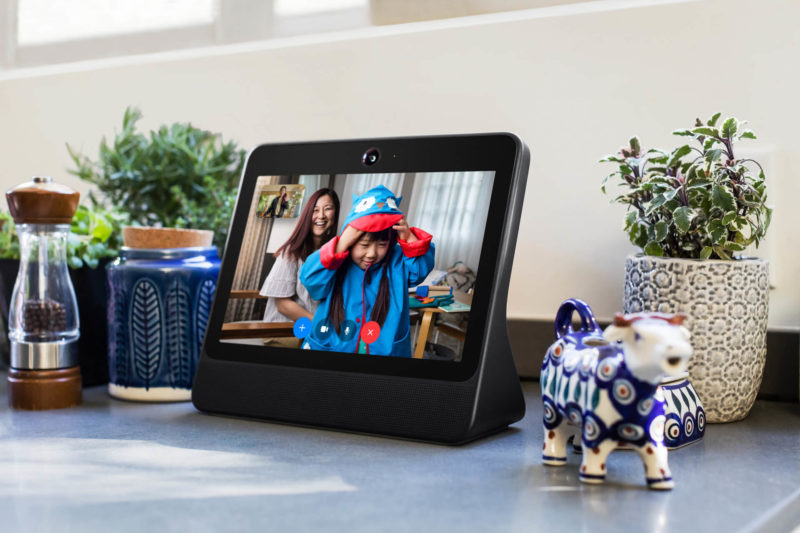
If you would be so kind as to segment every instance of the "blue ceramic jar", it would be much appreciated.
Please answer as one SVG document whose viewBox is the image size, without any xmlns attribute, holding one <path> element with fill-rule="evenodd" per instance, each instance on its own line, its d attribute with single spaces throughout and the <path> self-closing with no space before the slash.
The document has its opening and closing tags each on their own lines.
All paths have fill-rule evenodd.
<svg viewBox="0 0 800 533">
<path fill-rule="evenodd" d="M 107 266 L 107 274 L 110 299 L 108 313 L 109 393 L 116 398 L 144 401 L 182 401 L 191 399 L 191 388 L 199 352 L 202 346 L 220 267 L 220 261 L 215 247 L 203 247 L 160 249 L 138 249 L 123 247 L 117 260 Z"/>
</svg>

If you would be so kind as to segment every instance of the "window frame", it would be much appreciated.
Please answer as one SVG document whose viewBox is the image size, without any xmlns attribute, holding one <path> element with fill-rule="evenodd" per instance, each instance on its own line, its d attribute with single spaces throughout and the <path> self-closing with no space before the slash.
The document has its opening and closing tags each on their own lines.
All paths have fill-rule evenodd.
<svg viewBox="0 0 800 533">
<path fill-rule="evenodd" d="M 346 8 L 317 13 L 275 17 L 273 0 L 215 0 L 214 22 L 206 24 L 195 24 L 174 28 L 133 32 L 121 34 L 30 45 L 19 45 L 17 26 L 19 0 L 6 0 L 0 3 L 0 70 L 8 70 L 104 59 L 223 45 L 249 41 L 261 41 L 273 38 L 344 30 L 364 27 L 370 24 L 368 1 L 360 8 Z"/>
</svg>

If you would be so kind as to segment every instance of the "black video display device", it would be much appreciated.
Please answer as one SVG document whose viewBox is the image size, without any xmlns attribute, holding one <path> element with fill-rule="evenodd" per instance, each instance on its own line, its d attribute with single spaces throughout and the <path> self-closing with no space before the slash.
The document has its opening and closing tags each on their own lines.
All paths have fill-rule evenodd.
<svg viewBox="0 0 800 533">
<path fill-rule="evenodd" d="M 507 427 L 524 416 L 524 401 L 510 349 L 506 321 L 507 293 L 530 157 L 527 147 L 511 133 L 353 140 L 260 145 L 250 152 L 245 166 L 193 390 L 193 405 L 206 412 L 453 444 L 464 443 Z"/>
</svg>

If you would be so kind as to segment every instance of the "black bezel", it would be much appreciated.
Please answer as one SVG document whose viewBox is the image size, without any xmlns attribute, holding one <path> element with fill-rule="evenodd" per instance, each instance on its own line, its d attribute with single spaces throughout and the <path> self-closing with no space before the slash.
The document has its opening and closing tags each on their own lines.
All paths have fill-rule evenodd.
<svg viewBox="0 0 800 533">
<path fill-rule="evenodd" d="M 497 269 L 498 252 L 510 202 L 510 190 L 515 161 L 522 146 L 519 140 L 510 133 L 431 137 L 393 138 L 261 145 L 251 151 L 246 161 L 223 258 L 218 284 L 203 350 L 208 356 L 219 360 L 443 380 L 464 381 L 473 376 L 479 364 L 487 326 L 483 319 L 487 316 Z M 257 178 L 267 175 L 398 173 L 446 172 L 495 171 L 494 182 L 482 247 L 469 325 L 460 362 L 451 362 L 390 357 L 367 357 L 341 353 L 246 345 L 220 341 L 219 337 Z M 373 165 L 363 166 L 362 156 L 368 148 L 378 148 L 383 156 Z"/>
</svg>

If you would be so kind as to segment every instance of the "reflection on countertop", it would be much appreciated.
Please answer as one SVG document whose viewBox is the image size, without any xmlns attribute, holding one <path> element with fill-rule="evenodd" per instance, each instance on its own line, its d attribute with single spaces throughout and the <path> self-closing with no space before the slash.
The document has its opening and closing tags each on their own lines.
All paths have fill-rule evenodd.
<svg viewBox="0 0 800 533">
<path fill-rule="evenodd" d="M 538 382 L 523 383 L 529 410 L 525 418 L 506 432 L 458 448 L 201 414 L 189 403 L 163 404 L 134 404 L 110 399 L 102 386 L 85 390 L 82 407 L 50 412 L 19 412 L 0 405 L 0 511 L 4 531 L 123 531 L 143 529 L 213 531 L 245 530 L 500 531 L 601 531 L 792 530 L 800 521 L 800 405 L 759 401 L 747 419 L 735 424 L 708 425 L 705 440 L 670 453 L 670 465 L 677 485 L 672 492 L 659 493 L 647 490 L 640 459 L 632 452 L 615 452 L 609 457 L 607 483 L 589 487 L 578 482 L 579 455 L 570 455 L 566 467 L 544 467 L 541 463 L 542 429 Z"/>
</svg>

